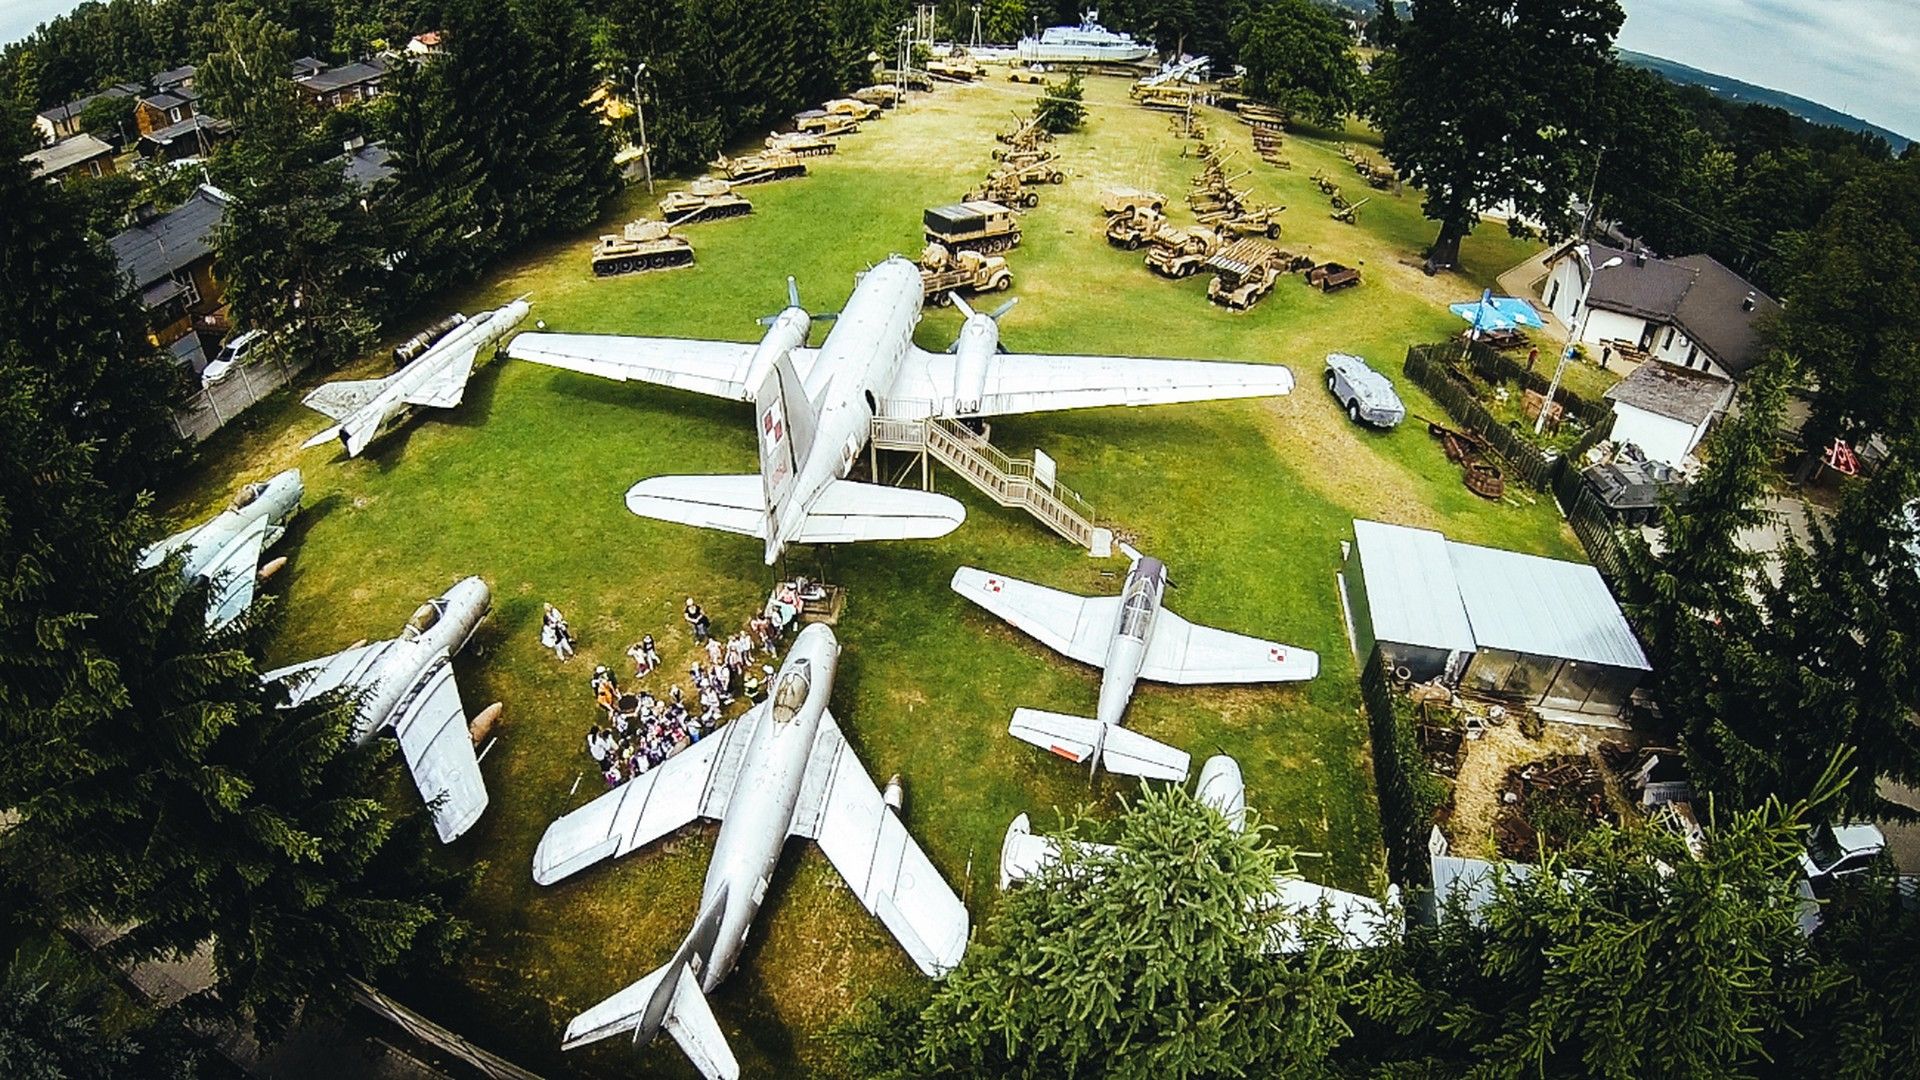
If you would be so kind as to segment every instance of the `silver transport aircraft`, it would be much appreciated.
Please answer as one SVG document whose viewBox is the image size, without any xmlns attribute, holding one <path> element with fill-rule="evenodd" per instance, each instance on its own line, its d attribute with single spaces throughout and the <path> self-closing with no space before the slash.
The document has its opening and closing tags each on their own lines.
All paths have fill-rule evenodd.
<svg viewBox="0 0 1920 1080">
<path fill-rule="evenodd" d="M 912 838 L 859 762 L 828 709 L 840 648 L 830 628 L 817 623 L 800 631 L 764 702 L 677 755 L 553 822 L 536 848 L 532 870 L 535 883 L 549 886 L 599 861 L 634 851 L 702 817 L 721 821 L 693 927 L 667 963 L 572 1019 L 564 1034 L 565 1050 L 631 1031 L 636 1045 L 651 1042 L 664 1028 L 704 1076 L 716 1080 L 737 1078 L 741 1071 L 706 998 L 734 969 L 788 838 L 813 838 L 863 906 L 879 918 L 922 971 L 937 978 L 957 966 L 968 941 L 969 919 L 965 908 Z"/>
<path fill-rule="evenodd" d="M 771 566 L 789 544 L 934 538 L 949 533 L 965 520 L 962 505 L 946 496 L 847 480 L 878 416 L 895 419 L 964 418 L 1120 405 L 1142 405 L 1287 394 L 1294 384 L 1290 371 L 1279 365 L 1123 357 L 1020 354 L 1001 351 L 996 315 L 970 312 L 952 352 L 936 353 L 915 347 L 911 338 L 922 313 L 923 284 L 916 264 L 894 255 L 864 274 L 819 348 L 807 347 L 812 320 L 790 288 L 790 306 L 772 319 L 758 344 L 618 335 L 523 333 L 509 343 L 508 356 L 617 380 L 637 380 L 754 404 L 761 475 L 660 476 L 643 480 L 628 490 L 626 504 L 637 515 L 761 538 Z"/>
<path fill-rule="evenodd" d="M 187 582 L 206 580 L 210 589 L 206 618 L 207 625 L 216 629 L 228 625 L 251 604 L 257 583 L 272 575 L 286 562 L 283 557 L 261 565 L 262 552 L 276 544 L 286 532 L 287 523 L 299 509 L 303 495 L 302 477 L 298 469 L 288 469 L 262 482 L 246 485 L 223 512 L 196 526 L 172 535 L 144 550 L 140 565 L 144 568 L 156 566 L 178 551 L 182 557 L 182 573 Z"/>
<path fill-rule="evenodd" d="M 497 702 L 469 721 L 451 669 L 451 657 L 465 647 L 490 609 L 490 591 L 482 579 L 469 576 L 418 608 L 396 639 L 353 646 L 339 653 L 266 673 L 265 680 L 291 679 L 293 705 L 342 686 L 362 695 L 352 734 L 355 743 L 363 743 L 391 727 L 419 792 L 429 806 L 441 842 L 454 841 L 478 820 L 489 802 L 470 731 L 485 731 L 501 711 Z"/>
<path fill-rule="evenodd" d="M 1264 683 L 1312 679 L 1318 672 L 1318 654 L 1291 646 L 1194 624 L 1162 606 L 1168 573 L 1160 560 L 1135 554 L 1118 597 L 1082 597 L 967 566 L 957 570 L 950 584 L 954 591 L 1061 654 L 1104 670 L 1094 719 L 1025 708 L 1015 710 L 1008 733 L 1071 761 L 1114 772 L 1154 779 L 1184 781 L 1189 770 L 1189 754 L 1120 726 L 1138 679 L 1177 684 Z"/>
<path fill-rule="evenodd" d="M 349 457 L 357 457 L 382 430 L 402 420 L 417 408 L 453 408 L 460 404 L 480 353 L 511 331 L 529 313 L 529 305 L 524 298 L 464 321 L 403 368 L 381 379 L 331 381 L 310 392 L 302 403 L 336 422 L 309 439 L 302 448 L 317 446 L 337 438 Z"/>
</svg>

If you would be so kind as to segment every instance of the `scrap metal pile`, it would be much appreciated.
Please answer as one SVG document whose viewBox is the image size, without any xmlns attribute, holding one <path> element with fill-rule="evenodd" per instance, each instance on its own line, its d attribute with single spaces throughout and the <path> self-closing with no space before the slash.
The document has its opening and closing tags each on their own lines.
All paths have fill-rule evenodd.
<svg viewBox="0 0 1920 1080">
<path fill-rule="evenodd" d="M 1558 755 L 1510 768 L 1502 788 L 1500 807 L 1494 820 L 1494 837 L 1501 857 L 1533 862 L 1546 850 L 1560 850 L 1599 823 L 1618 824 L 1617 817 L 1608 801 L 1601 771 L 1586 755 Z"/>
<path fill-rule="evenodd" d="M 1504 496 L 1505 487 L 1503 473 L 1493 462 L 1494 452 L 1482 438 L 1469 432 L 1452 429 L 1429 420 L 1429 433 L 1442 441 L 1448 460 L 1460 466 L 1464 485 L 1472 492 L 1490 500 L 1498 500 Z"/>
</svg>

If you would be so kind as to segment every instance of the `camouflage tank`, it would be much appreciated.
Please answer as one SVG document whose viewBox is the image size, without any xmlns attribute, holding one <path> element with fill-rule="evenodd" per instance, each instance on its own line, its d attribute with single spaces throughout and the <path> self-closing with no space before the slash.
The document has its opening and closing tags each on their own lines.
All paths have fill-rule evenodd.
<svg viewBox="0 0 1920 1080">
<path fill-rule="evenodd" d="M 627 223 L 621 235 L 602 235 L 593 250 L 592 261 L 593 272 L 598 276 L 609 276 L 692 265 L 694 258 L 693 246 L 684 238 L 672 235 L 666 223 L 647 219 Z"/>
<path fill-rule="evenodd" d="M 767 150 L 736 158 L 728 158 L 724 154 L 709 164 L 722 178 L 736 185 L 765 182 L 807 175 L 807 165 L 798 154 L 788 151 Z"/>
<path fill-rule="evenodd" d="M 818 134 L 803 132 L 783 133 L 775 132 L 769 134 L 766 140 L 768 150 L 791 153 L 801 157 L 827 156 L 836 152 L 838 144 L 832 139 Z"/>
<path fill-rule="evenodd" d="M 753 211 L 751 202 L 732 192 L 732 185 L 724 180 L 703 177 L 692 181 L 686 190 L 673 192 L 661 200 L 658 205 L 668 226 L 679 226 L 692 223 L 743 216 Z"/>
</svg>

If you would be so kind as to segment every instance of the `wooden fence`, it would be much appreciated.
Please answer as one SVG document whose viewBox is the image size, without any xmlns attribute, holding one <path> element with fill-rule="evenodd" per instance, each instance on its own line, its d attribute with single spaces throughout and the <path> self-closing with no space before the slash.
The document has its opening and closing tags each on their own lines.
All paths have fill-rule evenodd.
<svg viewBox="0 0 1920 1080">
<path fill-rule="evenodd" d="M 1553 492 L 1566 520 L 1592 563 L 1618 595 L 1625 584 L 1626 558 L 1626 542 L 1616 519 L 1582 478 L 1578 470 L 1569 468 L 1554 483 Z"/>
<path fill-rule="evenodd" d="M 174 410 L 173 421 L 180 436 L 192 443 L 203 441 L 237 416 L 288 383 L 308 367 L 308 361 L 289 362 L 277 359 L 269 362 L 237 365 L 222 381 L 193 390 Z"/>
<path fill-rule="evenodd" d="M 1408 351 L 1404 367 L 1405 374 L 1439 402 L 1459 428 L 1482 438 L 1506 462 L 1508 475 L 1542 491 L 1548 490 L 1559 468 L 1560 457 L 1545 453 L 1517 434 L 1497 418 L 1477 400 L 1471 388 L 1450 374 L 1444 359 L 1435 355 L 1430 346 L 1411 346 Z"/>
<path fill-rule="evenodd" d="M 1478 377 L 1489 383 L 1514 382 L 1524 388 L 1545 395 L 1550 386 L 1552 362 L 1533 370 L 1484 342 L 1469 342 L 1463 339 L 1451 339 L 1428 347 L 1435 359 L 1444 363 L 1464 364 Z M 1607 402 L 1586 399 L 1562 386 L 1554 396 L 1569 415 L 1590 426 L 1598 424 L 1612 412 Z"/>
</svg>

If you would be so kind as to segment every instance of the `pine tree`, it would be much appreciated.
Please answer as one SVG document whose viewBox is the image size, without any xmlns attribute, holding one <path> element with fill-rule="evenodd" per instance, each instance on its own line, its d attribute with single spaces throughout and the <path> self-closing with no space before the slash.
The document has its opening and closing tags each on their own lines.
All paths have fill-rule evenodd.
<svg viewBox="0 0 1920 1080">
<path fill-rule="evenodd" d="M 496 249 L 484 227 L 479 203 L 483 162 L 461 138 L 444 85 L 445 62 L 404 62 L 386 76 L 382 93 L 388 125 L 386 137 L 395 178 L 381 208 L 393 250 L 396 298 L 418 299 L 452 284 L 472 280 Z"/>
<path fill-rule="evenodd" d="M 527 44 L 532 66 L 524 74 L 532 155 L 541 164 L 522 200 L 530 212 L 526 227 L 532 233 L 578 228 L 596 219 L 604 202 L 618 189 L 618 174 L 613 162 L 613 137 L 596 112 L 585 104 L 600 81 L 593 63 L 580 10 L 575 0 L 523 0 L 516 13 L 520 31 Z"/>
</svg>

